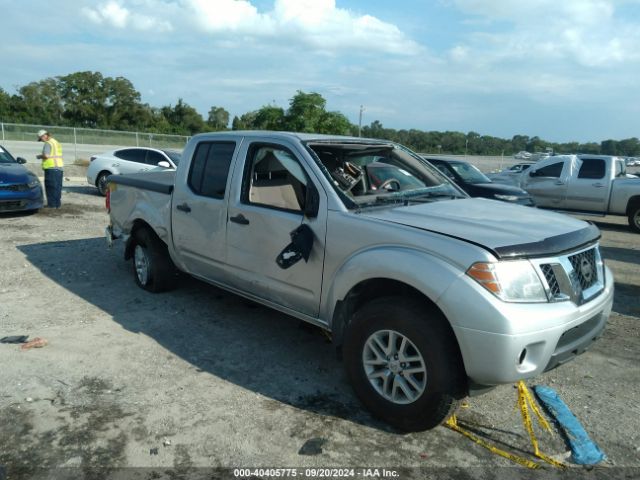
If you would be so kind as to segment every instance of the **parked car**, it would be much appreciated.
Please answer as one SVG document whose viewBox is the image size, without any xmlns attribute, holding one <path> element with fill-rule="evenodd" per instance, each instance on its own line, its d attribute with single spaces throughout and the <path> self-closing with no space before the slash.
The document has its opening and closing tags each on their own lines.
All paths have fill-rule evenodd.
<svg viewBox="0 0 640 480">
<path fill-rule="evenodd" d="M 525 151 L 521 151 L 516 154 L 515 154 L 512 156 L 516 159 L 521 159 L 523 160 L 528 159 L 530 158 L 532 154 L 529 152 Z"/>
<path fill-rule="evenodd" d="M 329 331 L 335 346 L 341 350 L 349 380 L 359 398 L 374 414 L 398 428 L 412 431 L 432 428 L 447 419 L 457 400 L 492 387 L 536 376 L 580 355 L 602 334 L 611 310 L 615 280 L 600 256 L 597 227 L 569 216 L 507 203 L 469 197 L 436 168 L 405 147 L 386 140 L 301 133 L 232 131 L 194 135 L 189 141 L 177 170 L 110 176 L 107 203 L 111 221 L 105 232 L 109 243 L 122 238 L 124 258 L 131 261 L 135 282 L 146 291 L 157 292 L 176 286 L 176 269 Z M 393 174 L 373 188 L 369 166 L 383 163 L 390 168 L 374 165 L 374 173 Z"/>
<path fill-rule="evenodd" d="M 23 166 L 27 161 L 23 158 L 19 157 L 16 159 L 4 148 L 0 146 L 0 212 L 31 211 L 36 211 L 43 207 L 43 190 L 40 181 L 36 175 Z"/>
<path fill-rule="evenodd" d="M 181 155 L 180 151 L 165 149 L 159 149 L 144 147 L 128 147 L 110 151 L 97 155 L 91 157 L 89 167 L 87 171 L 87 180 L 90 185 L 96 186 L 100 194 L 105 196 L 107 184 L 106 180 L 109 175 L 135 173 L 144 171 L 164 169 L 170 169 L 175 170 L 180 161 Z"/>
<path fill-rule="evenodd" d="M 460 187 L 468 194 L 473 197 L 480 197 L 494 199 L 527 206 L 534 206 L 534 202 L 531 196 L 525 191 L 518 187 L 504 184 L 494 183 L 475 166 L 465 161 L 437 158 L 425 157 L 425 159 L 431 163 L 450 179 Z"/>
<path fill-rule="evenodd" d="M 521 185 L 533 196 L 539 207 L 566 211 L 605 215 L 627 215 L 630 228 L 635 232 L 640 233 L 640 178 L 630 178 L 626 173 L 625 161 L 617 156 L 594 155 L 557 155 L 540 162 L 523 174 Z"/>
<path fill-rule="evenodd" d="M 513 165 L 497 173 L 489 173 L 485 175 L 493 182 L 511 185 L 520 186 L 521 174 L 536 163 L 534 162 L 525 162 Z"/>
</svg>

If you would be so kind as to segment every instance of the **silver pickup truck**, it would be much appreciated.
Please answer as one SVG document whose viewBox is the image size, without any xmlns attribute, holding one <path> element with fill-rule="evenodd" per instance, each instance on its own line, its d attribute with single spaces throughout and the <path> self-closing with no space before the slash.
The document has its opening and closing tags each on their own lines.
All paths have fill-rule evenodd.
<svg viewBox="0 0 640 480">
<path fill-rule="evenodd" d="M 607 214 L 627 216 L 631 230 L 640 233 L 640 178 L 628 178 L 624 159 L 612 156 L 576 155 L 559 155 L 550 157 L 537 163 L 524 171 L 520 180 L 520 186 L 529 192 L 539 207 L 582 213 L 606 215 Z"/>
<path fill-rule="evenodd" d="M 373 414 L 405 431 L 430 429 L 446 419 L 459 399 L 494 386 L 533 377 L 579 355 L 602 334 L 612 306 L 614 281 L 600 254 L 598 229 L 591 224 L 563 215 L 492 200 L 470 198 L 424 159 L 400 145 L 381 140 L 276 132 L 221 132 L 194 136 L 187 145 L 177 171 L 111 176 L 107 199 L 111 222 L 106 232 L 109 241 L 125 240 L 124 258 L 132 260 L 136 283 L 154 293 L 174 286 L 176 269 L 329 331 L 344 360 L 347 374 L 358 397 Z"/>
</svg>

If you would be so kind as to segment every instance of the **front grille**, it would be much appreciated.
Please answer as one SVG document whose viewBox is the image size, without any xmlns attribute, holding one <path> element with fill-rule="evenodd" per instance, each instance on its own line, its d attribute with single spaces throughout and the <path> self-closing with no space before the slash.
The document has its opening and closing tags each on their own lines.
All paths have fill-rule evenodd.
<svg viewBox="0 0 640 480">
<path fill-rule="evenodd" d="M 597 268 L 595 254 L 595 248 L 568 257 L 570 261 L 577 279 L 581 286 L 582 290 L 585 290 L 595 284 L 598 279 Z"/>
<path fill-rule="evenodd" d="M 19 209 L 23 207 L 25 202 L 21 201 L 1 201 L 0 204 L 0 211 L 3 211 Z"/>
<path fill-rule="evenodd" d="M 17 192 L 26 191 L 30 190 L 27 184 L 12 184 L 10 185 L 0 185 L 0 191 L 12 191 Z"/>
<path fill-rule="evenodd" d="M 556 302 L 570 300 L 579 305 L 587 302 L 602 292 L 604 288 L 604 268 L 597 245 L 575 253 L 556 257 L 533 260 L 538 269 L 541 280 L 545 283 L 545 289 L 550 301 Z"/>
<path fill-rule="evenodd" d="M 552 297 L 556 297 L 561 293 L 560 288 L 551 264 L 542 264 L 541 269 L 544 275 L 548 285 Z"/>
</svg>

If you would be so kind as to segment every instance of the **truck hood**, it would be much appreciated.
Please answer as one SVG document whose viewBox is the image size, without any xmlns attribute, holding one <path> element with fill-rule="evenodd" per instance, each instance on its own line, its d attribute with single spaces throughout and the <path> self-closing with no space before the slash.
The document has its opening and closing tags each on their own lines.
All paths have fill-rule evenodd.
<svg viewBox="0 0 640 480">
<path fill-rule="evenodd" d="M 560 254 L 594 242 L 600 237 L 599 231 L 594 225 L 565 215 L 497 201 L 480 198 L 449 200 L 371 211 L 362 211 L 363 215 L 383 221 L 411 227 L 444 235 L 471 243 L 483 247 L 499 258 L 543 257 Z"/>
</svg>

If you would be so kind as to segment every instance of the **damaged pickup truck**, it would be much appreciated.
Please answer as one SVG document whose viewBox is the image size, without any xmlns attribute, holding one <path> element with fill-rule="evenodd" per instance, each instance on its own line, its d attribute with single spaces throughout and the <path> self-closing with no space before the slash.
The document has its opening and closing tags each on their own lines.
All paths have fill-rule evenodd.
<svg viewBox="0 0 640 480">
<path fill-rule="evenodd" d="M 407 432 L 432 428 L 447 418 L 459 399 L 494 386 L 533 377 L 579 355 L 601 335 L 611 311 L 614 281 L 600 254 L 598 229 L 589 223 L 558 214 L 487 199 L 470 198 L 429 163 L 402 146 L 382 140 L 277 132 L 223 132 L 197 135 L 187 143 L 178 171 L 111 176 L 107 201 L 111 222 L 106 232 L 109 241 L 125 240 L 125 258 L 132 260 L 137 285 L 155 293 L 173 287 L 176 269 L 327 330 L 342 354 L 347 375 L 358 397 L 374 415 Z"/>
</svg>

